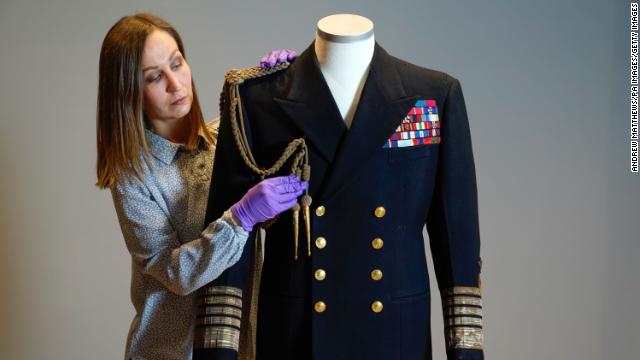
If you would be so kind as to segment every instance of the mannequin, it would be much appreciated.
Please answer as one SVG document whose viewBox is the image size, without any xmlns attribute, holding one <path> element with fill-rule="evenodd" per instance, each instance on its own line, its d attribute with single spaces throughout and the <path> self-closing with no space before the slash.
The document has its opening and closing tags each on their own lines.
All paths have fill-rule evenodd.
<svg viewBox="0 0 640 360">
<path fill-rule="evenodd" d="M 369 66 L 374 52 L 375 42 L 372 21 L 362 16 L 350 14 L 337 14 L 324 17 L 318 21 L 315 39 L 315 50 L 319 67 L 331 92 L 345 124 L 349 128 L 353 119 L 366 79 L 369 70 Z"/>
<path fill-rule="evenodd" d="M 217 160 L 205 220 L 214 219 L 257 182 L 261 172 L 272 171 L 267 175 L 295 172 L 302 161 L 308 166 L 310 209 L 307 252 L 297 257 L 297 216 L 280 216 L 265 228 L 264 262 L 259 247 L 246 248 L 239 261 L 211 284 L 222 292 L 234 287 L 234 299 L 221 299 L 217 292 L 203 297 L 215 305 L 228 304 L 221 312 L 244 325 L 247 342 L 227 336 L 222 322 L 206 324 L 209 334 L 204 351 L 194 355 L 194 360 L 263 359 L 340 359 L 397 360 L 431 359 L 430 294 L 423 228 L 426 223 L 445 324 L 443 328 L 448 360 L 483 360 L 481 268 L 476 181 L 470 129 L 460 82 L 448 73 L 415 65 L 391 55 L 374 40 L 373 23 L 362 16 L 342 14 L 322 18 L 317 24 L 315 39 L 290 65 L 267 73 L 250 69 L 230 70 L 221 99 L 221 124 L 215 156 Z"/>
</svg>

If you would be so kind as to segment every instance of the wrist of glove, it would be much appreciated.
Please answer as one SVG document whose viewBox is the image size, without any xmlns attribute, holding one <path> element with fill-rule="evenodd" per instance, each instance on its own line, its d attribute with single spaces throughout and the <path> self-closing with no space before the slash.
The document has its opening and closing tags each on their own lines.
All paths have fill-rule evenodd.
<svg viewBox="0 0 640 360">
<path fill-rule="evenodd" d="M 232 225 L 236 227 L 242 227 L 242 225 L 239 220 L 233 213 L 230 208 L 225 211 L 221 217 L 223 220 Z M 243 229 L 244 231 L 244 226 Z"/>
</svg>

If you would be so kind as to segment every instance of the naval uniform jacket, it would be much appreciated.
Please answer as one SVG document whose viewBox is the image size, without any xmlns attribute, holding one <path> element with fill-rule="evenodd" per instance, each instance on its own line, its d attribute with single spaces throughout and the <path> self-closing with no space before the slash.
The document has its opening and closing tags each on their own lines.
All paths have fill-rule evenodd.
<svg viewBox="0 0 640 360">
<path fill-rule="evenodd" d="M 479 278 L 481 264 L 476 182 L 470 130 L 460 82 L 446 73 L 416 66 L 391 56 L 377 44 L 351 129 L 347 129 L 319 68 L 312 43 L 286 70 L 245 82 L 240 86 L 247 136 L 257 163 L 264 168 L 270 167 L 294 138 L 304 137 L 308 146 L 311 171 L 309 192 L 313 199 L 311 207 L 311 257 L 307 256 L 307 245 L 301 211 L 298 260 L 294 262 L 292 211 L 283 212 L 266 231 L 265 254 L 258 302 L 257 329 L 257 359 L 314 359 L 318 360 L 355 359 L 431 359 L 430 303 L 431 295 L 422 230 L 426 223 L 445 319 L 444 333 L 449 359 L 483 359 L 481 301 Z M 260 180 L 243 162 L 232 135 L 227 108 L 223 110 L 211 188 L 205 222 L 218 217 Z M 247 244 L 242 259 L 211 284 L 220 287 L 244 287 L 252 250 Z M 233 351 L 220 346 L 218 350 L 209 352 L 210 358 L 234 358 Z M 276 175 L 289 175 L 290 159 Z"/>
</svg>

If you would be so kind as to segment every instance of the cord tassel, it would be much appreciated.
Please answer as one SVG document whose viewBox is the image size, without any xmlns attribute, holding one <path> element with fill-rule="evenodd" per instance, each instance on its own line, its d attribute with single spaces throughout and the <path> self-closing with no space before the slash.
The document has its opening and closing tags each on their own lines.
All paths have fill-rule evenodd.
<svg viewBox="0 0 640 360">
<path fill-rule="evenodd" d="M 308 256 L 311 256 L 311 239 L 310 210 L 310 206 L 313 199 L 306 193 L 302 198 L 303 215 L 305 223 L 306 236 L 307 242 L 307 250 Z"/>
<path fill-rule="evenodd" d="M 297 261 L 298 257 L 298 250 L 299 228 L 299 220 L 300 206 L 301 205 L 297 204 L 293 207 L 293 221 L 294 243 L 294 260 Z"/>
</svg>

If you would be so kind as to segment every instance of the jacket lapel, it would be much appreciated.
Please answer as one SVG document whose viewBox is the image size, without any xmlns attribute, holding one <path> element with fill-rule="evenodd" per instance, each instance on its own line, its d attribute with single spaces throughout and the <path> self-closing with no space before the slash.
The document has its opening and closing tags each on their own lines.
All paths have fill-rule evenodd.
<svg viewBox="0 0 640 360">
<path fill-rule="evenodd" d="M 287 115 L 290 120 L 300 129 L 309 145 L 313 147 L 329 164 L 333 161 L 340 142 L 347 129 L 336 104 L 317 64 L 314 48 L 314 41 L 310 46 L 293 62 L 286 74 L 289 85 L 282 95 L 274 97 L 274 100 Z"/>
<path fill-rule="evenodd" d="M 325 202 L 350 183 L 367 164 L 370 159 L 383 145 L 388 138 L 400 124 L 419 96 L 414 94 L 407 95 L 395 67 L 394 60 L 385 50 L 376 43 L 369 73 L 367 77 L 351 127 L 347 132 L 335 158 L 334 164 L 320 199 Z"/>
</svg>

